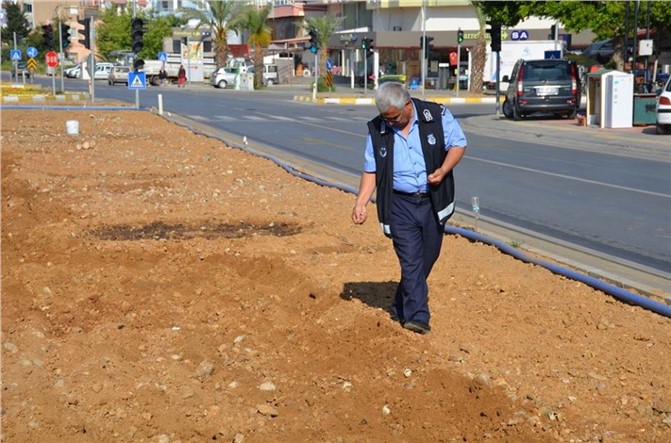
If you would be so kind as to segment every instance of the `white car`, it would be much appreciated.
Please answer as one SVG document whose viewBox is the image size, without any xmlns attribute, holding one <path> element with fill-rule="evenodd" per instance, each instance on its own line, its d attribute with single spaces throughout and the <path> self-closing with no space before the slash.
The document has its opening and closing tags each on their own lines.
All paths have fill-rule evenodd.
<svg viewBox="0 0 671 443">
<path fill-rule="evenodd" d="M 95 63 L 95 67 L 94 78 L 96 80 L 108 80 L 109 76 L 111 70 L 114 65 L 111 63 L 105 62 Z"/>
<path fill-rule="evenodd" d="M 66 77 L 71 78 L 79 78 L 81 75 L 81 64 L 78 64 L 74 66 L 64 70 L 63 72 Z"/>
<path fill-rule="evenodd" d="M 671 133 L 671 76 L 667 81 L 657 100 L 656 111 L 656 134 L 667 134 Z"/>
<path fill-rule="evenodd" d="M 127 66 L 113 66 L 109 73 L 108 82 L 109 85 L 114 85 L 117 83 L 122 83 L 128 85 L 128 79 L 131 68 Z"/>
<path fill-rule="evenodd" d="M 236 78 L 240 75 L 239 71 L 237 67 L 217 67 L 212 73 L 210 77 L 210 83 L 214 86 L 218 88 L 224 89 L 230 85 L 234 85 Z"/>
</svg>

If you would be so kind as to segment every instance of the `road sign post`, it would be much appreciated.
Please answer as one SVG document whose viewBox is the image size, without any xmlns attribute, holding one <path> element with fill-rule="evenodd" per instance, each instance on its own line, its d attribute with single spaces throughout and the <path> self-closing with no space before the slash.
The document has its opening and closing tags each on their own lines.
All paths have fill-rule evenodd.
<svg viewBox="0 0 671 443">
<path fill-rule="evenodd" d="M 45 56 L 45 61 L 47 65 L 52 71 L 52 87 L 53 95 L 56 95 L 55 78 L 55 69 L 58 65 L 59 61 L 57 52 L 52 51 L 48 51 Z"/>
</svg>

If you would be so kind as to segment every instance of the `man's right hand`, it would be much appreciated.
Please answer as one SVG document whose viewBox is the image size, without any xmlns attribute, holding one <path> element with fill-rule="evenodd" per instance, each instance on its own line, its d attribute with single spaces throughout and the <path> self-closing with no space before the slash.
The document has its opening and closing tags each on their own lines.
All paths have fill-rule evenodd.
<svg viewBox="0 0 671 443">
<path fill-rule="evenodd" d="M 367 209 L 366 205 L 356 204 L 355 204 L 352 210 L 352 219 L 355 224 L 362 224 L 366 221 L 367 217 Z"/>
</svg>

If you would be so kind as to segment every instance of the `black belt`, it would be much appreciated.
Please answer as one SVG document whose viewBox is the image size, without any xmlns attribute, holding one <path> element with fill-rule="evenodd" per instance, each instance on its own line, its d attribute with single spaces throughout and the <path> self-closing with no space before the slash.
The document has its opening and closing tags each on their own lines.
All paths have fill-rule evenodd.
<svg viewBox="0 0 671 443">
<path fill-rule="evenodd" d="M 410 193 L 394 190 L 393 189 L 393 193 L 399 195 L 408 197 L 419 198 L 428 198 L 430 197 L 430 193 L 426 193 L 418 192 Z"/>
</svg>

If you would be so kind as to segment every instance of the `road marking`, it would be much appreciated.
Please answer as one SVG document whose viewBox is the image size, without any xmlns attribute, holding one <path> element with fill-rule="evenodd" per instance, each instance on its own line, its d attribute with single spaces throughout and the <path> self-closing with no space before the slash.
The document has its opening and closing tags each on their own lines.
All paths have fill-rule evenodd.
<svg viewBox="0 0 671 443">
<path fill-rule="evenodd" d="M 501 162 L 488 160 L 469 156 L 466 158 L 482 162 L 524 171 L 561 178 L 569 180 L 598 185 L 611 188 L 628 191 L 665 198 L 671 198 L 671 195 L 638 189 L 628 188 L 628 187 L 610 184 L 592 180 L 578 178 L 562 174 L 548 172 L 536 169 L 513 165 Z"/>
</svg>

